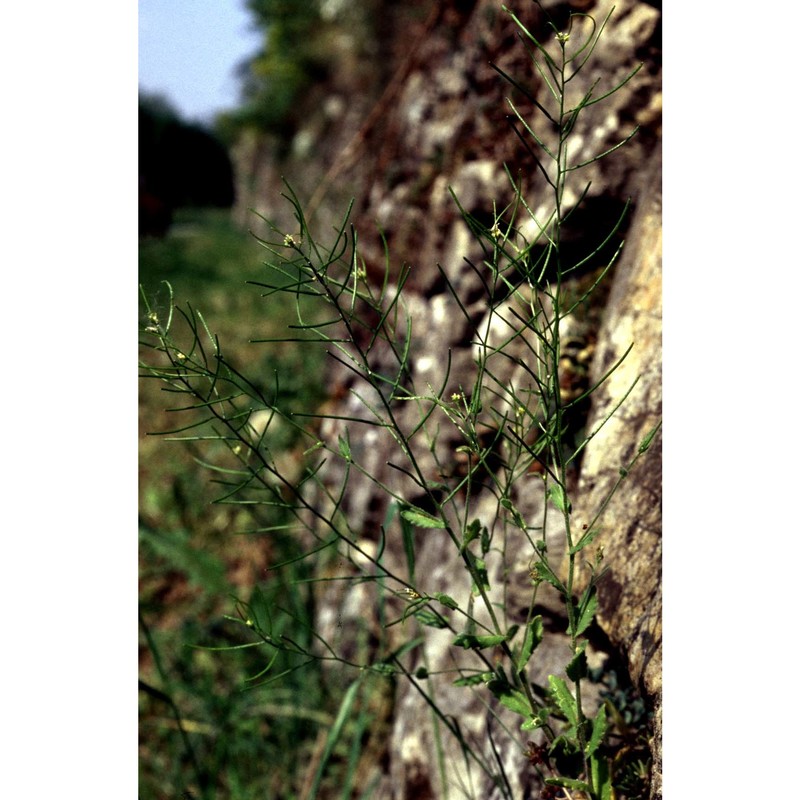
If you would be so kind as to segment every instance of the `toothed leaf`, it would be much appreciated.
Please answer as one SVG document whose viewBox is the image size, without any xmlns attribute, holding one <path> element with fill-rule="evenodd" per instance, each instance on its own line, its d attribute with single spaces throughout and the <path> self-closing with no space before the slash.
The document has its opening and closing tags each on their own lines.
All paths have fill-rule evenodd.
<svg viewBox="0 0 800 800">
<path fill-rule="evenodd" d="M 552 694 L 559 708 L 573 727 L 577 727 L 578 719 L 577 704 L 575 699 L 568 688 L 564 680 L 556 676 L 550 675 L 548 679 Z"/>
</svg>

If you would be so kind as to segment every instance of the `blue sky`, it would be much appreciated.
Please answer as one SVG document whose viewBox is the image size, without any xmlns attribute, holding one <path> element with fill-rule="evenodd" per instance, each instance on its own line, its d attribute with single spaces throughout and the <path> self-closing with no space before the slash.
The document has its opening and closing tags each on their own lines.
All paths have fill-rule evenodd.
<svg viewBox="0 0 800 800">
<path fill-rule="evenodd" d="M 261 36 L 251 28 L 251 16 L 244 6 L 244 0 L 139 0 L 139 42 L 139 86 L 144 92 L 164 94 L 176 109 L 188 120 L 210 122 L 216 112 L 237 106 L 239 85 L 234 73 L 238 64 L 257 50 Z"/>
</svg>

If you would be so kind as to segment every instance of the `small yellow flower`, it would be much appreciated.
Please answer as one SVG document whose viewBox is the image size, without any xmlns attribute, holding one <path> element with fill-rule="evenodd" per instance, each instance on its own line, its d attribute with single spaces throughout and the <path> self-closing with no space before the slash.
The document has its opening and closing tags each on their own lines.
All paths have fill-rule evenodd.
<svg viewBox="0 0 800 800">
<path fill-rule="evenodd" d="M 569 41 L 570 36 L 569 32 L 556 33 L 556 37 L 559 42 L 563 44 Z"/>
</svg>

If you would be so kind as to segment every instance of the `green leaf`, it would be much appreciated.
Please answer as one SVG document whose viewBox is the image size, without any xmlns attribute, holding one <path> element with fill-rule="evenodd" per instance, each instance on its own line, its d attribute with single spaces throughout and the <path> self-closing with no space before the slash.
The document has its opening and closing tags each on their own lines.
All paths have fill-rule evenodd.
<svg viewBox="0 0 800 800">
<path fill-rule="evenodd" d="M 328 760 L 345 729 L 347 722 L 352 719 L 352 712 L 357 693 L 361 686 L 362 680 L 360 675 L 349 687 L 341 703 L 335 720 L 328 732 L 323 752 L 315 774 L 310 796 L 315 797 L 322 779 Z"/>
<path fill-rule="evenodd" d="M 187 532 L 177 531 L 166 534 L 140 526 L 139 531 L 140 540 L 146 546 L 150 546 L 156 554 L 167 560 L 171 567 L 184 573 L 190 582 L 203 589 L 218 594 L 223 594 L 229 587 L 226 580 L 225 567 L 220 559 L 206 550 L 200 549 L 191 544 L 191 538 Z"/>
<path fill-rule="evenodd" d="M 548 785 L 558 786 L 581 791 L 588 795 L 590 791 L 589 785 L 585 782 L 580 780 L 562 777 L 558 777 L 554 778 L 547 778 L 544 782 Z"/>
<path fill-rule="evenodd" d="M 527 627 L 521 651 L 517 660 L 516 668 L 518 672 L 524 668 L 536 648 L 542 641 L 544 637 L 543 620 L 541 614 L 533 617 Z"/>
<path fill-rule="evenodd" d="M 413 524 L 419 527 L 431 529 L 442 529 L 446 527 L 445 523 L 441 519 L 432 516 L 413 506 L 401 511 L 401 516 Z"/>
<path fill-rule="evenodd" d="M 589 741 L 586 746 L 586 753 L 587 757 L 591 757 L 597 749 L 602 743 L 608 727 L 606 709 L 604 704 L 600 708 L 596 717 L 592 723 L 592 733 Z"/>
<path fill-rule="evenodd" d="M 573 727 L 577 727 L 578 719 L 577 703 L 566 684 L 564 680 L 556 676 L 550 675 L 548 679 L 552 695 L 559 708 Z"/>
<path fill-rule="evenodd" d="M 612 779 L 608 759 L 591 757 L 590 762 L 590 767 L 596 797 L 600 800 L 611 800 L 614 796 L 612 789 Z"/>
<path fill-rule="evenodd" d="M 498 700 L 506 707 L 513 712 L 525 717 L 532 717 L 534 713 L 529 701 L 524 693 L 510 684 L 502 668 L 498 667 L 491 680 L 487 681 L 487 687 Z"/>
<path fill-rule="evenodd" d="M 463 554 L 470 565 L 473 575 L 477 580 L 473 584 L 472 593 L 476 595 L 480 593 L 479 584 L 485 591 L 489 591 L 491 587 L 489 583 L 485 560 L 476 558 L 471 552 L 467 551 Z"/>
<path fill-rule="evenodd" d="M 565 671 L 568 677 L 574 682 L 586 676 L 588 667 L 587 661 L 585 653 L 587 642 L 582 640 L 577 651 L 567 666 Z"/>
<path fill-rule="evenodd" d="M 596 526 L 590 529 L 569 551 L 572 556 L 584 548 L 594 540 L 601 531 L 602 529 Z"/>
<path fill-rule="evenodd" d="M 573 636 L 578 636 L 585 631 L 592 621 L 596 613 L 598 606 L 597 592 L 595 586 L 588 586 L 581 599 L 579 606 L 579 616 Z"/>
<path fill-rule="evenodd" d="M 485 635 L 459 634 L 452 644 L 467 649 L 481 649 L 496 646 L 506 641 L 506 636 L 502 635 Z"/>
<path fill-rule="evenodd" d="M 500 681 L 490 681 L 488 687 L 500 702 L 500 703 L 513 712 L 525 717 L 533 717 L 533 712 L 530 703 L 523 692 L 507 685 Z"/>
<path fill-rule="evenodd" d="M 560 484 L 553 484 L 548 490 L 547 494 L 552 500 L 557 509 L 563 512 L 571 513 L 571 503 L 568 498 L 562 485 Z"/>
<path fill-rule="evenodd" d="M 486 683 L 494 677 L 494 673 L 490 672 L 486 672 L 478 674 L 464 677 L 457 679 L 453 682 L 453 686 L 471 686 L 483 683 Z"/>
<path fill-rule="evenodd" d="M 481 549 L 482 555 L 486 555 L 490 548 L 491 544 L 491 537 L 488 528 L 484 526 L 481 532 Z"/>
<path fill-rule="evenodd" d="M 339 450 L 340 454 L 344 460 L 350 462 L 352 459 L 351 451 L 349 442 L 343 435 L 339 435 L 338 438 Z"/>
<path fill-rule="evenodd" d="M 408 569 L 409 581 L 412 585 L 415 581 L 415 557 L 414 528 L 410 521 L 404 518 L 401 513 L 400 524 L 404 550 Z M 384 526 L 387 531 L 391 520 L 387 512 L 387 519 Z M 391 511 L 396 507 L 394 503 L 389 506 Z"/>
<path fill-rule="evenodd" d="M 432 596 L 441 603 L 447 607 L 454 610 L 459 608 L 458 604 L 453 598 L 446 594 L 437 592 Z"/>
<path fill-rule="evenodd" d="M 532 572 L 537 573 L 539 577 L 552 585 L 558 591 L 563 595 L 567 594 L 566 589 L 563 584 L 552 571 L 549 566 L 543 559 L 534 564 Z"/>
<path fill-rule="evenodd" d="M 413 616 L 422 624 L 431 627 L 441 629 L 447 627 L 447 621 L 441 618 L 441 616 L 426 610 L 421 610 L 414 613 Z"/>
<path fill-rule="evenodd" d="M 481 525 L 479 520 L 473 520 L 467 527 L 464 532 L 464 539 L 461 548 L 462 552 L 468 547 L 470 543 L 479 537 L 481 533 Z"/>
</svg>

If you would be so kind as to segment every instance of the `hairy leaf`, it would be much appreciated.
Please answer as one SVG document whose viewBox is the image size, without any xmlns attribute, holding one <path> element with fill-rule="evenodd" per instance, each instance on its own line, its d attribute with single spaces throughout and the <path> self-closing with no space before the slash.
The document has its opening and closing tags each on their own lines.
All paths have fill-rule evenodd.
<svg viewBox="0 0 800 800">
<path fill-rule="evenodd" d="M 501 703 L 510 710 L 525 717 L 533 717 L 533 710 L 528 699 L 522 691 L 516 689 L 501 681 L 489 681 L 488 687 Z"/>
<path fill-rule="evenodd" d="M 589 741 L 586 746 L 586 753 L 587 757 L 591 757 L 602 743 L 607 730 L 607 718 L 605 705 L 601 705 L 596 717 L 592 723 L 592 733 Z"/>
<path fill-rule="evenodd" d="M 443 593 L 438 592 L 433 595 L 438 601 L 447 607 L 451 609 L 458 609 L 459 607 L 457 602 L 453 598 L 448 595 Z"/>
<path fill-rule="evenodd" d="M 566 589 L 562 583 L 544 560 L 539 560 L 534 566 L 532 572 L 539 575 L 538 576 L 542 579 L 548 582 L 558 591 L 563 595 L 566 595 Z"/>
<path fill-rule="evenodd" d="M 612 779 L 608 760 L 604 758 L 591 757 L 590 762 L 590 767 L 596 797 L 600 800 L 613 800 L 614 795 L 612 787 Z"/>
<path fill-rule="evenodd" d="M 575 631 L 571 632 L 573 636 L 578 636 L 585 631 L 592 621 L 597 610 L 598 602 L 596 588 L 590 585 L 585 591 L 578 608 L 579 616 L 576 625 Z"/>
<path fill-rule="evenodd" d="M 578 721 L 578 713 L 576 700 L 571 693 L 564 680 L 556 676 L 550 675 L 548 679 L 552 695 L 559 708 L 572 726 L 577 727 Z"/>
<path fill-rule="evenodd" d="M 593 541 L 602 530 L 600 527 L 596 526 L 586 532 L 580 540 L 569 550 L 569 554 L 573 555 L 580 551 Z"/>
<path fill-rule="evenodd" d="M 409 507 L 401 512 L 401 516 L 413 524 L 419 527 L 431 529 L 440 529 L 445 528 L 445 523 L 440 519 L 432 516 L 414 507 Z"/>
<path fill-rule="evenodd" d="M 516 668 L 518 672 L 524 668 L 536 648 L 542 641 L 544 637 L 543 619 L 541 615 L 533 617 L 527 627 L 524 642 L 518 658 Z"/>
<path fill-rule="evenodd" d="M 560 484 L 553 484 L 548 490 L 547 494 L 552 500 L 557 509 L 563 512 L 566 511 L 569 513 L 571 512 L 571 503 L 568 498 L 562 485 Z"/>
<path fill-rule="evenodd" d="M 588 666 L 585 652 L 587 644 L 587 641 L 582 641 L 579 646 L 577 651 L 567 666 L 565 671 L 568 677 L 574 682 L 586 676 Z"/>
<path fill-rule="evenodd" d="M 461 647 L 465 649 L 483 649 L 489 647 L 496 646 L 502 643 L 506 640 L 506 636 L 502 635 L 483 635 L 459 634 L 454 641 L 453 645 Z"/>
</svg>

